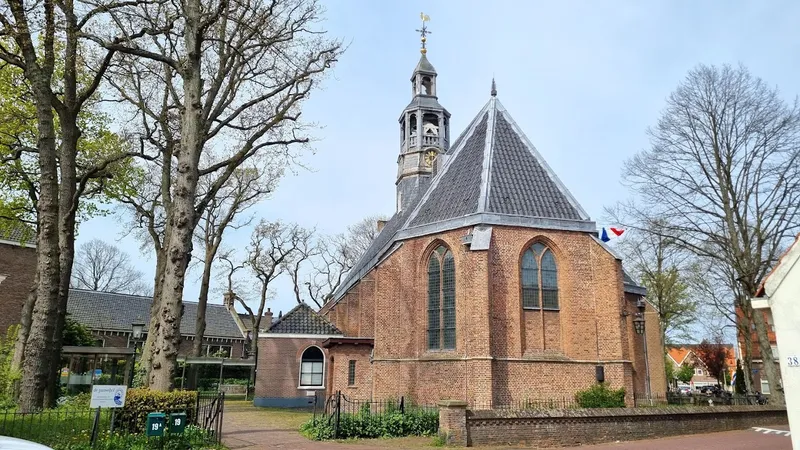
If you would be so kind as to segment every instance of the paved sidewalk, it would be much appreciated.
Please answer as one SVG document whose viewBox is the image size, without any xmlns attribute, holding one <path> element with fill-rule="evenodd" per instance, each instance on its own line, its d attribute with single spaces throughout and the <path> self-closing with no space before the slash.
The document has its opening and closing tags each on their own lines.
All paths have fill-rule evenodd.
<svg viewBox="0 0 800 450">
<path fill-rule="evenodd" d="M 313 449 L 332 450 L 360 450 L 433 448 L 431 438 L 410 438 L 379 440 L 363 440 L 345 443 L 309 441 L 298 433 L 299 425 L 309 418 L 311 414 L 302 412 L 267 410 L 232 402 L 232 406 L 226 406 L 224 418 L 223 441 L 231 450 L 251 450 L 284 449 L 309 450 Z M 575 447 L 580 450 L 752 450 L 791 450 L 791 440 L 779 430 L 788 430 L 788 426 L 772 426 L 758 430 L 752 429 L 719 433 L 683 436 L 643 441 L 637 441 Z M 524 447 L 504 446 L 493 449 L 534 448 L 536 447 Z"/>
</svg>

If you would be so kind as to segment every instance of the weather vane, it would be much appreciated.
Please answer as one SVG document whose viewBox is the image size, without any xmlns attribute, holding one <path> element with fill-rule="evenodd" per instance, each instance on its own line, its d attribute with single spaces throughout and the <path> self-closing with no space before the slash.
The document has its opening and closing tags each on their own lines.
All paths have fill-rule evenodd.
<svg viewBox="0 0 800 450">
<path fill-rule="evenodd" d="M 426 36 L 431 33 L 426 26 L 426 22 L 430 21 L 430 17 L 427 15 L 421 12 L 420 17 L 422 21 L 422 28 L 415 31 L 420 32 L 422 46 L 420 51 L 423 55 L 427 52 L 426 47 L 426 40 L 427 40 Z"/>
</svg>

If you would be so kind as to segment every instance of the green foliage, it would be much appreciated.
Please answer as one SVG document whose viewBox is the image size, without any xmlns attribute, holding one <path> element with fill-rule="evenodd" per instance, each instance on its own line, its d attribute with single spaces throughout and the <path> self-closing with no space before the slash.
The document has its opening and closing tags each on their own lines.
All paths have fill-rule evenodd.
<svg viewBox="0 0 800 450">
<path fill-rule="evenodd" d="M 612 389 L 605 383 L 598 383 L 585 390 L 576 393 L 575 398 L 580 407 L 585 408 L 606 408 L 625 407 L 625 388 L 616 389 Z"/>
<path fill-rule="evenodd" d="M 154 391 L 146 389 L 131 389 L 127 391 L 125 406 L 117 415 L 118 423 L 125 425 L 131 433 L 140 432 L 144 429 L 147 413 L 155 411 L 169 412 L 174 411 L 185 411 L 187 415 L 187 422 L 192 424 L 197 398 L 197 391 L 174 391 L 170 392 Z"/>
<path fill-rule="evenodd" d="M 70 409 L 89 408 L 91 397 L 91 393 L 86 392 L 66 397 L 64 397 L 62 401 L 61 399 L 59 404 L 58 409 Z"/>
<path fill-rule="evenodd" d="M 438 430 L 438 411 L 410 408 L 403 413 L 398 409 L 377 414 L 370 413 L 368 404 L 366 408 L 362 407 L 357 414 L 342 414 L 340 418 L 338 439 L 419 436 L 434 436 Z M 334 435 L 333 418 L 318 418 L 310 420 L 302 425 L 300 430 L 303 435 L 312 440 L 326 440 L 333 439 Z"/>
<path fill-rule="evenodd" d="M 692 379 L 695 373 L 693 365 L 688 364 L 684 364 L 678 369 L 676 373 L 676 377 L 680 382 L 685 383 L 689 383 Z"/>
<path fill-rule="evenodd" d="M 11 366 L 13 358 L 17 333 L 18 329 L 18 325 L 14 325 L 8 328 L 5 339 L 0 336 L 0 409 L 8 409 L 14 406 L 14 394 L 13 390 L 16 381 L 20 379 L 21 374 L 19 370 L 14 370 Z"/>
<path fill-rule="evenodd" d="M 747 390 L 746 388 L 745 373 L 743 369 L 741 364 L 741 360 L 737 360 L 737 364 L 735 378 L 736 376 L 735 383 L 735 390 L 736 394 L 745 395 Z"/>
<path fill-rule="evenodd" d="M 95 346 L 96 342 L 96 338 L 92 334 L 89 328 L 68 317 L 67 316 L 63 333 L 63 346 Z"/>
<path fill-rule="evenodd" d="M 446 446 L 448 436 L 445 434 L 437 434 L 433 439 L 431 445 L 433 447 L 442 447 Z"/>
<path fill-rule="evenodd" d="M 668 355 L 665 355 L 665 373 L 668 386 L 672 384 L 676 378 L 676 372 L 675 367 L 671 359 Z"/>
<path fill-rule="evenodd" d="M 86 435 L 81 434 L 53 445 L 54 450 L 117 450 L 121 449 L 132 450 L 144 450 L 157 449 L 174 450 L 197 449 L 211 449 L 224 448 L 214 444 L 208 432 L 195 426 L 187 426 L 183 434 L 166 435 L 162 438 L 149 438 L 142 434 L 109 433 L 107 430 L 99 433 L 97 441 L 94 447 L 90 445 Z"/>
</svg>

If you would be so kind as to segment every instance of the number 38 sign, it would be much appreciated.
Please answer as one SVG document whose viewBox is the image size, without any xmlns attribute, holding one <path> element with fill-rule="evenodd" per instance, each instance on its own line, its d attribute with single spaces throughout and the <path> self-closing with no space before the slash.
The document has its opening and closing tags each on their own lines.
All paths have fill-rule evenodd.
<svg viewBox="0 0 800 450">
<path fill-rule="evenodd" d="M 787 363 L 788 367 L 800 367 L 800 357 L 796 356 L 790 356 L 788 357 L 787 358 Z"/>
</svg>

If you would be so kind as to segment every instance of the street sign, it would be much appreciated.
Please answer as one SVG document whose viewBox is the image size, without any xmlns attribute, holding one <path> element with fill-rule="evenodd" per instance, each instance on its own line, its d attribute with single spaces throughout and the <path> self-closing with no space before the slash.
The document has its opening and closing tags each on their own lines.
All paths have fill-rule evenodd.
<svg viewBox="0 0 800 450">
<path fill-rule="evenodd" d="M 92 388 L 92 394 L 90 404 L 90 408 L 120 408 L 124 406 L 127 392 L 127 386 L 123 385 L 94 385 Z"/>
</svg>

